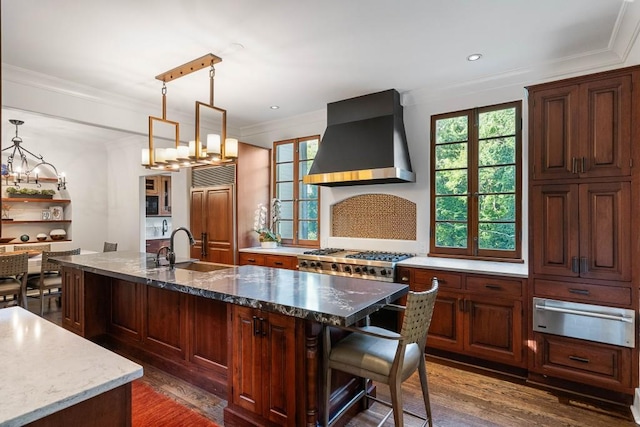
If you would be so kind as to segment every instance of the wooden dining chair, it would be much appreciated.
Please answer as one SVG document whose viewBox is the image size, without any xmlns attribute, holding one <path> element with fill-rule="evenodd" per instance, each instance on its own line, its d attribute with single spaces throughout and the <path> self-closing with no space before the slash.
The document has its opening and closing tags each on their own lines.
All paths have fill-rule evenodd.
<svg viewBox="0 0 640 427">
<path fill-rule="evenodd" d="M 354 332 L 331 346 L 330 326 L 324 327 L 324 418 L 325 426 L 331 426 L 350 408 L 362 398 L 373 400 L 391 408 L 379 425 L 382 425 L 393 413 L 395 426 L 403 426 L 403 412 L 424 420 L 423 426 L 427 424 L 432 427 L 432 419 L 424 351 L 438 288 L 437 278 L 433 277 L 431 289 L 423 292 L 408 292 L 406 307 L 392 305 L 405 313 L 400 333 L 373 326 L 341 328 Z M 364 388 L 345 407 L 330 419 L 331 375 L 334 369 L 363 378 Z M 426 412 L 426 418 L 403 408 L 401 384 L 417 370 L 419 371 L 421 386 Z M 392 403 L 387 402 L 367 393 L 367 379 L 389 385 Z"/>
<path fill-rule="evenodd" d="M 104 252 L 108 252 L 117 251 L 117 243 L 104 242 L 103 251 Z"/>
<path fill-rule="evenodd" d="M 58 297 L 61 295 L 62 279 L 60 272 L 61 266 L 51 261 L 54 257 L 80 254 L 80 248 L 64 251 L 42 251 L 41 270 L 39 275 L 29 279 L 27 283 L 27 288 L 39 290 L 38 294 L 28 296 L 40 299 L 40 316 L 43 316 L 44 310 L 44 299 L 49 297 L 49 305 L 51 297 Z"/>
<path fill-rule="evenodd" d="M 26 296 L 26 284 L 28 268 L 28 254 L 25 252 L 16 254 L 6 254 L 0 256 L 0 294 L 4 297 L 10 295 L 14 296 L 17 304 L 25 308 L 27 307 Z"/>
</svg>

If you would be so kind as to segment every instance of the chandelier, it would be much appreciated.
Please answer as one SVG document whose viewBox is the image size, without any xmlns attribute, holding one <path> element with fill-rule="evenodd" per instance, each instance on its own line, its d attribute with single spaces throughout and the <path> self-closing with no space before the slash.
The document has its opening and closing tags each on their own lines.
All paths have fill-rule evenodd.
<svg viewBox="0 0 640 427">
<path fill-rule="evenodd" d="M 28 150 L 22 145 L 23 141 L 18 134 L 18 127 L 24 123 L 24 121 L 10 118 L 9 122 L 16 126 L 15 136 L 11 140 L 13 145 L 1 150 L 3 152 L 9 152 L 8 156 L 6 170 L 2 170 L 6 184 L 11 179 L 14 185 L 19 187 L 21 183 L 29 183 L 33 182 L 39 186 L 41 182 L 56 182 L 58 190 L 66 189 L 66 177 L 64 173 L 58 173 L 57 168 L 52 164 L 44 160 L 42 155 L 37 155 Z M 46 169 L 54 173 L 55 179 L 46 175 Z M 39 176 L 44 172 L 44 177 Z"/>
<path fill-rule="evenodd" d="M 221 62 L 221 58 L 210 53 L 202 57 L 189 62 L 159 75 L 154 77 L 162 82 L 162 117 L 149 116 L 149 136 L 148 147 L 142 150 L 141 164 L 147 168 L 161 170 L 176 171 L 183 167 L 190 167 L 232 161 L 238 157 L 238 139 L 226 138 L 226 110 L 214 106 L 214 90 L 215 64 Z M 167 90 L 166 83 L 209 66 L 209 75 L 210 87 L 208 103 L 196 101 L 195 134 L 195 139 L 186 143 L 180 142 L 179 122 L 168 120 L 166 114 L 166 96 Z M 166 147 L 157 147 L 157 142 L 162 140 L 169 141 L 170 145 Z"/>
</svg>

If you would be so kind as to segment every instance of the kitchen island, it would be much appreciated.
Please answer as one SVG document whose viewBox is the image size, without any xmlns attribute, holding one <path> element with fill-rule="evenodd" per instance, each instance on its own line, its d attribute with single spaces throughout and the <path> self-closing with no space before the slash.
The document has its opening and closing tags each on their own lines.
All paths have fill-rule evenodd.
<svg viewBox="0 0 640 427">
<path fill-rule="evenodd" d="M 63 325 L 76 333 L 147 361 L 227 399 L 224 425 L 297 426 L 318 424 L 321 411 L 321 330 L 324 325 L 352 325 L 408 292 L 406 285 L 255 266 L 226 266 L 178 260 L 176 268 L 155 267 L 152 255 L 134 252 L 113 252 L 58 258 L 63 267 Z M 335 377 L 331 412 L 338 411 L 361 386 L 361 381 L 352 377 Z"/>
<path fill-rule="evenodd" d="M 0 384 L 0 426 L 48 426 L 85 425 L 89 419 L 92 426 L 131 426 L 131 381 L 142 376 L 141 366 L 75 335 L 44 319 L 19 307 L 0 309 L 0 355 L 4 369 L 3 378 Z"/>
</svg>

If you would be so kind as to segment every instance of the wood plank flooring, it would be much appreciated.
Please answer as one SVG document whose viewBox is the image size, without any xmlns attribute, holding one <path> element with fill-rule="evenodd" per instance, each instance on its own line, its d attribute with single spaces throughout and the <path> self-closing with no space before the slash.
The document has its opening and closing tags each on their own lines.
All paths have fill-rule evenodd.
<svg viewBox="0 0 640 427">
<path fill-rule="evenodd" d="M 458 367 L 428 357 L 427 366 L 434 424 L 438 427 L 524 427 L 532 426 L 599 427 L 632 427 L 637 425 L 633 420 L 628 409 L 623 407 L 613 411 L 573 401 L 568 404 L 560 403 L 557 397 L 545 391 L 524 384 L 520 379 L 498 378 Z M 144 367 L 143 380 L 159 392 L 196 411 L 223 426 L 223 409 L 226 403 L 223 399 L 141 362 Z M 418 413 L 424 414 L 419 382 L 417 374 L 407 381 L 403 387 L 404 406 Z M 348 427 L 360 427 L 377 426 L 387 408 L 375 402 L 369 410 L 361 413 L 348 423 Z M 45 309 L 45 317 L 57 324 L 61 324 L 61 313 L 53 301 L 49 310 Z M 389 399 L 387 386 L 379 385 L 377 394 L 384 399 Z M 421 425 L 417 419 L 405 416 L 405 426 Z M 37 312 L 37 301 L 30 301 L 30 311 Z M 393 420 L 388 420 L 384 426 L 393 426 Z"/>
</svg>

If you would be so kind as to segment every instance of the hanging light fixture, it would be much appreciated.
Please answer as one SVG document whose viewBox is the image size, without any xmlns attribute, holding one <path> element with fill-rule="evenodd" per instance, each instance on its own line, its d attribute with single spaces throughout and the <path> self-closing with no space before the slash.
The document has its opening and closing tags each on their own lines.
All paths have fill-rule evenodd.
<svg viewBox="0 0 640 427">
<path fill-rule="evenodd" d="M 162 118 L 149 116 L 149 147 L 142 150 L 142 165 L 148 168 L 177 171 L 182 167 L 190 167 L 231 161 L 237 158 L 238 148 L 238 143 L 237 139 L 226 137 L 226 110 L 214 106 L 214 90 L 215 64 L 221 62 L 221 58 L 210 53 L 204 56 L 156 76 L 156 79 L 163 81 L 162 98 Z M 196 101 L 195 106 L 195 139 L 183 145 L 179 138 L 179 123 L 166 119 L 166 83 L 196 71 L 203 69 L 209 65 L 210 90 L 208 103 Z M 161 138 L 154 135 L 154 124 L 172 127 L 172 147 L 166 148 L 155 147 L 154 140 Z"/>
<path fill-rule="evenodd" d="M 58 190 L 66 189 L 66 185 L 67 181 L 64 172 L 60 173 L 54 165 L 44 160 L 42 155 L 37 155 L 28 150 L 22 145 L 23 141 L 18 134 L 18 127 L 24 123 L 24 121 L 10 118 L 9 122 L 16 126 L 15 136 L 11 140 L 13 145 L 1 150 L 3 152 L 11 150 L 7 160 L 7 171 L 2 171 L 7 185 L 11 178 L 15 186 L 19 187 L 21 183 L 34 183 L 40 186 L 40 182 L 47 181 L 52 181 L 57 183 Z M 53 173 L 54 177 L 50 177 L 45 173 L 41 178 L 40 174 L 43 172 L 43 168 L 46 173 L 46 169 Z M 14 165 L 17 161 L 18 165 Z"/>
</svg>

